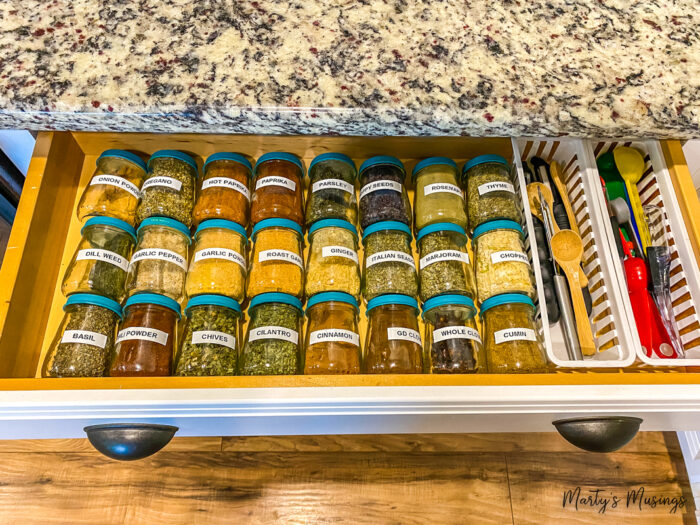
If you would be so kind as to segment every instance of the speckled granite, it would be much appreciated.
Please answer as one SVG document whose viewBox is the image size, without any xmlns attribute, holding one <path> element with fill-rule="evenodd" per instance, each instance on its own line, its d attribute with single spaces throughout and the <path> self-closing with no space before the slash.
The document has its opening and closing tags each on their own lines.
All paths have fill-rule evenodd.
<svg viewBox="0 0 700 525">
<path fill-rule="evenodd" d="M 556 135 L 700 138 L 700 17 L 698 0 L 562 0 L 558 1 L 438 0 L 319 0 L 236 2 L 161 0 L 10 0 L 0 3 L 0 127 L 10 128 L 132 131 L 403 135 Z"/>
</svg>

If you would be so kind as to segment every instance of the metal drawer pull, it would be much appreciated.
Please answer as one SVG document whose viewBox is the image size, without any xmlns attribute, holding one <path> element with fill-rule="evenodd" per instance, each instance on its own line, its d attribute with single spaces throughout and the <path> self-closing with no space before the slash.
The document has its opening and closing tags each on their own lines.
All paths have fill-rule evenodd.
<svg viewBox="0 0 700 525">
<path fill-rule="evenodd" d="M 142 459 L 152 455 L 160 450 L 169 443 L 179 428 L 174 426 L 154 424 L 128 423 L 113 423 L 88 426 L 84 428 L 90 442 L 99 452 L 108 457 L 116 460 L 127 461 Z"/>
<path fill-rule="evenodd" d="M 568 442 L 581 449 L 592 452 L 612 452 L 621 448 L 632 440 L 637 433 L 643 420 L 635 417 L 619 416 L 604 416 L 600 417 L 589 417 L 565 419 L 554 421 L 553 424 L 557 430 Z"/>
</svg>

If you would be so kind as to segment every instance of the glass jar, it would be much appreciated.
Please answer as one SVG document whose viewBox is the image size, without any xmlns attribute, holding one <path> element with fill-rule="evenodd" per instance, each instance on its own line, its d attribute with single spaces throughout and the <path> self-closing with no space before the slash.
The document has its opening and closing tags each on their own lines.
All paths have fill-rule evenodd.
<svg viewBox="0 0 700 525">
<path fill-rule="evenodd" d="M 187 154 L 174 150 L 162 150 L 153 154 L 148 161 L 148 172 L 145 180 L 141 188 L 141 201 L 137 210 L 137 222 L 141 222 L 150 217 L 159 216 L 171 218 L 184 224 L 189 228 L 192 223 L 192 215 L 195 199 L 196 178 L 198 173 L 196 162 Z"/>
<path fill-rule="evenodd" d="M 411 231 L 406 224 L 393 221 L 386 221 L 373 224 L 364 231 L 363 240 L 364 250 L 363 291 L 364 297 L 367 301 L 384 294 L 401 294 L 415 297 L 418 293 L 418 282 L 415 263 L 411 248 Z"/>
<path fill-rule="evenodd" d="M 249 312 L 250 318 L 245 343 L 243 348 L 239 370 L 241 375 L 289 375 L 298 374 L 300 367 L 300 338 L 302 319 L 302 304 L 300 300 L 288 294 L 278 293 L 266 293 L 255 297 L 250 301 Z"/>
<path fill-rule="evenodd" d="M 186 287 L 186 293 L 189 298 L 203 294 L 216 294 L 229 297 L 241 303 L 245 296 L 245 280 L 247 269 L 246 253 L 247 237 L 245 229 L 240 225 L 231 221 L 220 219 L 211 219 L 201 223 L 195 233 L 195 242 L 192 260 L 187 274 Z"/>
<path fill-rule="evenodd" d="M 81 221 L 90 216 L 109 216 L 123 221 L 133 226 L 136 220 L 136 211 L 140 195 L 140 188 L 146 175 L 146 163 L 138 156 L 127 151 L 114 149 L 103 152 L 96 162 L 96 168 L 89 183 L 84 190 L 77 208 L 77 216 Z"/>
<path fill-rule="evenodd" d="M 500 219 L 522 222 L 522 217 L 515 192 L 514 183 L 507 160 L 499 155 L 483 155 L 472 159 L 465 164 L 462 170 L 463 184 L 466 188 L 467 196 L 468 220 L 470 233 L 478 226 L 489 221 Z"/>
<path fill-rule="evenodd" d="M 443 157 L 432 157 L 419 162 L 411 173 L 416 186 L 414 206 L 415 218 L 415 229 L 419 230 L 431 224 L 447 222 L 456 224 L 464 228 L 468 226 L 463 193 L 458 181 L 458 166 L 453 160 Z"/>
<path fill-rule="evenodd" d="M 479 225 L 474 231 L 473 244 L 476 262 L 475 273 L 478 299 L 480 303 L 492 296 L 509 293 L 522 293 L 534 299 L 535 293 L 532 269 L 523 242 L 523 231 L 520 225 L 512 221 L 500 220 Z"/>
<path fill-rule="evenodd" d="M 401 161 L 394 157 L 388 156 L 376 156 L 367 160 L 361 165 L 360 172 L 361 189 L 359 199 L 360 224 L 363 231 L 372 224 L 383 221 L 395 221 L 404 223 L 410 227 L 412 214 L 408 195 L 404 186 L 405 174 L 405 169 Z"/>
<path fill-rule="evenodd" d="M 310 247 L 307 264 L 306 283 L 306 296 L 310 297 L 317 293 L 334 291 L 347 293 L 359 300 L 360 296 L 360 281 L 361 277 L 357 249 L 357 230 L 352 224 L 344 220 L 334 219 L 325 219 L 314 223 L 308 231 Z"/>
<path fill-rule="evenodd" d="M 486 362 L 482 347 L 482 342 L 475 322 L 476 308 L 473 302 L 468 296 L 451 294 L 431 298 L 423 304 L 423 317 L 426 322 L 425 341 L 427 351 L 426 356 L 429 360 L 428 368 L 433 373 L 477 373 L 486 372 Z"/>
<path fill-rule="evenodd" d="M 174 348 L 176 348 L 177 326 L 180 315 L 180 305 L 170 298 L 162 295 L 147 293 L 141 293 L 128 298 L 124 307 L 124 319 L 120 325 L 116 341 L 114 353 L 108 375 L 121 377 L 138 376 L 170 376 Z"/>
<path fill-rule="evenodd" d="M 521 294 L 505 294 L 485 300 L 481 307 L 481 315 L 484 325 L 484 337 L 487 367 L 490 373 L 544 373 L 549 371 L 542 343 L 534 322 L 535 305 L 530 298 Z"/>
<path fill-rule="evenodd" d="M 467 249 L 467 237 L 465 231 L 460 225 L 449 223 L 436 223 L 419 230 L 417 237 L 420 256 L 419 265 L 420 297 L 422 301 L 426 301 L 432 297 L 443 294 L 452 293 L 464 294 L 473 299 L 477 296 L 473 270 Z"/>
<path fill-rule="evenodd" d="M 267 219 L 256 224 L 251 235 L 254 245 L 253 252 L 250 262 L 247 290 L 248 297 L 274 292 L 289 294 L 299 298 L 303 297 L 304 287 L 304 273 L 302 239 L 302 230 L 299 224 L 286 219 Z"/>
<path fill-rule="evenodd" d="M 314 295 L 308 300 L 306 315 L 308 319 L 305 343 L 304 374 L 360 374 L 361 356 L 358 316 L 359 311 L 358 302 L 354 297 L 345 293 L 333 292 L 327 292 Z"/>
<path fill-rule="evenodd" d="M 42 377 L 100 377 L 105 375 L 109 357 L 113 350 L 116 326 L 122 315 L 122 310 L 118 303 L 110 299 L 98 295 L 81 293 L 72 295 L 68 298 L 63 308 L 65 315 L 48 352 L 42 367 Z"/>
<path fill-rule="evenodd" d="M 348 221 L 353 225 L 357 225 L 357 203 L 355 191 L 355 181 L 357 174 L 354 162 L 348 156 L 338 153 L 325 153 L 316 157 L 311 161 L 308 172 L 311 182 L 306 208 L 306 223 L 307 227 L 319 220 L 330 219 L 340 219 Z"/>
<path fill-rule="evenodd" d="M 302 162 L 293 154 L 282 152 L 271 152 L 263 155 L 258 159 L 253 173 L 254 179 L 254 191 L 251 206 L 251 221 L 253 225 L 263 220 L 273 218 L 281 218 L 290 220 L 300 225 L 304 224 L 303 183 L 304 170 Z"/>
<path fill-rule="evenodd" d="M 239 319 L 241 315 L 241 309 L 238 302 L 230 298 L 219 295 L 200 295 L 189 300 L 185 311 L 186 319 L 180 348 L 176 358 L 174 376 L 228 376 L 237 375 L 238 351 Z"/>
<path fill-rule="evenodd" d="M 406 374 L 423 372 L 422 345 L 417 319 L 418 309 L 418 304 L 415 298 L 404 295 L 391 294 L 374 298 L 368 302 L 366 313 L 368 320 L 368 328 L 365 345 L 366 353 L 364 368 L 366 373 L 401 373 Z"/>
<path fill-rule="evenodd" d="M 209 156 L 203 166 L 203 175 L 201 189 L 197 197 L 193 212 L 194 224 L 198 225 L 205 220 L 218 219 L 231 221 L 239 224 L 247 229 L 250 209 L 250 192 L 249 187 L 252 168 L 250 163 L 244 156 L 235 153 L 221 152 Z"/>
<path fill-rule="evenodd" d="M 134 228 L 124 221 L 109 217 L 95 217 L 88 219 L 81 230 L 81 239 L 70 263 L 67 268 L 62 281 L 62 292 L 65 296 L 75 293 L 92 293 L 99 294 L 119 302 L 123 298 L 125 291 L 125 283 L 130 259 L 136 239 Z"/>
<path fill-rule="evenodd" d="M 178 302 L 183 299 L 185 281 L 187 270 L 188 252 L 191 241 L 188 228 L 183 224 L 172 219 L 161 217 L 153 217 L 143 221 L 137 231 L 137 244 L 131 259 L 126 285 L 127 295 L 146 292 L 165 295 Z"/>
</svg>

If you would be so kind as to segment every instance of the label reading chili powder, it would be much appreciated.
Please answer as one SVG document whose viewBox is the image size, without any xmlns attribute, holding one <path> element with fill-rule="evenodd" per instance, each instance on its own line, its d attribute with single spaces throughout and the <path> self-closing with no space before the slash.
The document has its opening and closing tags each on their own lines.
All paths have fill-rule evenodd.
<svg viewBox="0 0 700 525">
<path fill-rule="evenodd" d="M 340 179 L 325 179 L 313 183 L 311 189 L 312 193 L 328 189 L 336 189 L 344 191 L 348 193 L 354 193 L 354 186 L 347 182 Z"/>
<path fill-rule="evenodd" d="M 515 190 L 513 184 L 505 182 L 490 182 L 478 186 L 478 192 L 480 196 L 482 196 L 490 192 L 503 191 L 511 193 L 515 193 Z"/>
<path fill-rule="evenodd" d="M 325 342 L 346 342 L 359 347 L 360 343 L 359 334 L 348 330 L 340 329 L 325 329 L 311 332 L 309 335 L 309 345 Z"/>
<path fill-rule="evenodd" d="M 266 176 L 268 177 L 263 177 L 257 180 L 255 188 L 257 190 L 264 187 L 269 186 L 278 186 L 283 187 L 291 191 L 295 191 L 296 187 L 296 183 L 289 179 L 283 177 L 275 176 Z"/>
<path fill-rule="evenodd" d="M 287 341 L 298 345 L 299 336 L 298 332 L 284 327 L 276 326 L 266 326 L 253 329 L 250 330 L 248 340 L 250 342 L 263 339 L 278 339 Z"/>
<path fill-rule="evenodd" d="M 285 250 L 265 250 L 260 252 L 258 258 L 259 262 L 278 260 L 295 264 L 303 269 L 303 261 L 301 257 L 297 254 L 293 252 Z"/>
<path fill-rule="evenodd" d="M 86 344 L 104 349 L 107 343 L 107 336 L 96 332 L 80 330 L 65 330 L 61 339 L 61 343 L 77 343 Z"/>
<path fill-rule="evenodd" d="M 527 255 L 522 252 L 516 251 L 506 250 L 508 251 L 500 251 L 491 253 L 491 258 L 492 264 L 502 263 L 507 262 L 520 262 L 530 265 Z"/>
<path fill-rule="evenodd" d="M 438 250 L 420 259 L 419 264 L 420 270 L 436 262 L 449 261 L 458 261 L 467 264 L 470 262 L 468 253 L 462 252 L 458 250 Z"/>
<path fill-rule="evenodd" d="M 409 265 L 415 269 L 415 262 L 412 256 L 400 251 L 383 251 L 374 254 L 367 257 L 366 263 L 366 267 L 385 262 L 400 262 Z"/>
<path fill-rule="evenodd" d="M 435 343 L 453 339 L 467 339 L 476 341 L 481 343 L 479 332 L 473 328 L 462 326 L 449 326 L 433 330 L 433 339 Z"/>
<path fill-rule="evenodd" d="M 167 342 L 169 334 L 163 331 L 154 328 L 140 327 L 132 327 L 128 328 L 124 328 L 118 332 L 116 343 L 118 343 L 129 340 L 141 340 L 150 341 L 165 346 Z"/>
<path fill-rule="evenodd" d="M 220 187 L 232 189 L 244 195 L 248 201 L 250 198 L 250 192 L 247 186 L 237 180 L 226 177 L 213 177 L 202 182 L 202 190 L 212 187 Z"/>
<path fill-rule="evenodd" d="M 429 184 L 424 187 L 424 195 L 426 196 L 430 195 L 434 193 L 448 193 L 463 197 L 461 189 L 457 186 L 452 184 L 446 183 L 435 183 L 433 184 Z"/>
<path fill-rule="evenodd" d="M 76 261 L 83 260 L 95 260 L 109 263 L 120 268 L 126 272 L 128 269 L 129 261 L 125 258 L 116 253 L 110 251 L 99 249 L 82 249 L 77 252 Z"/>
<path fill-rule="evenodd" d="M 153 177 L 144 182 L 142 188 L 142 192 L 149 187 L 158 186 L 166 187 L 178 192 L 182 189 L 182 182 L 174 178 L 162 176 L 160 177 Z"/>
<path fill-rule="evenodd" d="M 420 335 L 418 331 L 409 328 L 395 327 L 388 327 L 387 330 L 388 340 L 404 340 L 412 342 L 422 346 L 422 343 Z"/>
<path fill-rule="evenodd" d="M 94 176 L 89 185 L 110 185 L 119 188 L 128 192 L 138 199 L 140 196 L 139 188 L 127 180 L 121 177 L 110 175 L 103 175 Z"/>
<path fill-rule="evenodd" d="M 359 259 L 357 253 L 353 250 L 349 248 L 341 246 L 323 246 L 322 249 L 322 258 L 333 257 L 337 256 L 347 258 L 352 260 L 356 263 L 359 263 Z"/>
<path fill-rule="evenodd" d="M 398 182 L 386 180 L 382 180 L 368 183 L 361 189 L 360 194 L 360 199 L 361 199 L 368 194 L 377 191 L 384 190 L 395 191 L 401 193 L 402 191 L 402 185 Z"/>
<path fill-rule="evenodd" d="M 130 264 L 133 265 L 137 262 L 148 259 L 157 260 L 161 260 L 171 262 L 181 267 L 183 270 L 187 271 L 187 263 L 186 259 L 171 250 L 161 249 L 142 249 L 135 252 L 132 257 Z"/>
<path fill-rule="evenodd" d="M 197 262 L 201 260 L 214 259 L 221 259 L 231 261 L 236 263 L 242 267 L 245 272 L 246 268 L 246 261 L 244 257 L 236 251 L 224 248 L 208 248 L 210 249 L 201 250 L 195 253 L 193 262 Z"/>
<path fill-rule="evenodd" d="M 494 332 L 495 344 L 499 344 L 512 341 L 516 341 L 520 340 L 537 342 L 535 331 L 533 329 L 525 328 L 511 328 L 509 329 L 500 330 Z"/>
<path fill-rule="evenodd" d="M 218 331 L 194 331 L 192 334 L 192 344 L 216 344 L 228 347 L 228 348 L 235 349 L 235 344 L 236 340 L 234 336 Z"/>
</svg>

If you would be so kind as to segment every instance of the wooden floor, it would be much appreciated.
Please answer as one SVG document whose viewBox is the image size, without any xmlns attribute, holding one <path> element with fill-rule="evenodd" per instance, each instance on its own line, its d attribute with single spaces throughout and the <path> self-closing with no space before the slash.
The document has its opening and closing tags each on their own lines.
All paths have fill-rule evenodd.
<svg viewBox="0 0 700 525">
<path fill-rule="evenodd" d="M 419 524 L 487 523 L 504 524 L 662 524 L 695 523 L 693 501 L 678 444 L 674 433 L 643 433 L 618 453 L 603 455 L 580 452 L 554 434 L 405 435 L 256 438 L 178 438 L 156 456 L 138 462 L 120 463 L 98 455 L 85 440 L 0 441 L 0 524 L 211 524 L 286 523 Z M 644 496 L 627 504 L 628 492 L 644 487 Z M 578 510 L 565 493 L 581 489 Z M 591 491 L 599 489 L 597 501 Z"/>
</svg>

